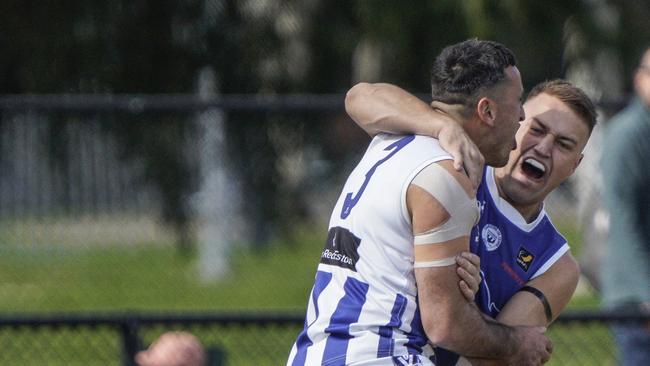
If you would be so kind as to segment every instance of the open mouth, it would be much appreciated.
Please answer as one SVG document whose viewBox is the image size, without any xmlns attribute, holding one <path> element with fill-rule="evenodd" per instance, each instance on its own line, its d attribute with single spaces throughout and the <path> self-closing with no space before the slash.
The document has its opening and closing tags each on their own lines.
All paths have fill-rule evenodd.
<svg viewBox="0 0 650 366">
<path fill-rule="evenodd" d="M 542 178 L 545 174 L 546 170 L 545 166 L 540 162 L 532 158 L 526 158 L 522 164 L 522 169 L 523 173 L 532 178 L 537 180 Z"/>
</svg>

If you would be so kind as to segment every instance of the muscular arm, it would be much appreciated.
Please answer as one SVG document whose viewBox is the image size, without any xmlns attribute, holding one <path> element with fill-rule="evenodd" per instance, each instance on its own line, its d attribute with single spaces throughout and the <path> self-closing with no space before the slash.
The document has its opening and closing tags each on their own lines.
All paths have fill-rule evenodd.
<svg viewBox="0 0 650 366">
<path fill-rule="evenodd" d="M 419 268 L 415 271 L 422 322 L 428 338 L 433 343 L 461 354 L 477 357 L 506 359 L 517 364 L 537 364 L 541 360 L 547 359 L 548 340 L 542 335 L 540 329 L 530 328 L 515 328 L 484 319 L 476 307 L 465 299 L 459 287 L 455 263 L 451 265 Z M 414 234 L 425 232 L 446 222 L 450 217 L 442 204 L 424 190 L 412 184 L 407 192 L 407 206 L 411 215 Z M 468 249 L 468 236 L 462 236 L 442 243 L 419 245 L 415 248 L 416 261 L 433 261 L 457 255 L 462 251 Z M 451 175 L 461 183 L 467 193 L 471 190 L 468 178 L 452 169 L 450 161 L 441 163 Z"/>
<path fill-rule="evenodd" d="M 552 266 L 542 275 L 528 282 L 527 285 L 535 288 L 541 291 L 545 296 L 549 302 L 552 313 L 553 320 L 564 310 L 576 288 L 579 277 L 579 266 L 571 254 L 567 252 Z M 547 320 L 542 302 L 534 295 L 528 292 L 519 291 L 506 304 L 496 319 L 503 324 L 514 325 L 532 325 L 545 326 L 551 324 Z"/>
<path fill-rule="evenodd" d="M 486 358 L 509 358 L 517 347 L 513 329 L 495 322 L 490 322 L 484 319 L 476 308 L 464 299 L 458 288 L 458 280 L 453 266 L 421 269 L 416 269 L 416 279 L 418 286 L 419 305 L 422 310 L 422 319 L 424 328 L 431 343 L 464 355 Z"/>
<path fill-rule="evenodd" d="M 434 137 L 439 139 L 442 147 L 454 157 L 454 168 L 459 171 L 464 168 L 470 178 L 475 190 L 480 182 L 484 163 L 484 159 L 476 146 L 465 133 L 461 126 L 449 116 L 435 110 L 417 97 L 394 85 L 383 83 L 370 84 L 366 83 L 359 83 L 349 90 L 345 99 L 345 105 L 346 111 L 356 124 L 372 137 L 381 132 L 397 134 L 409 133 Z"/>
<path fill-rule="evenodd" d="M 453 119 L 441 113 L 436 112 L 427 104 L 415 96 L 394 85 L 383 83 L 370 84 L 366 83 L 358 83 L 346 93 L 345 104 L 346 111 L 355 122 L 367 133 L 371 136 L 384 132 L 397 134 L 410 133 L 435 137 L 446 124 L 454 123 Z"/>
<path fill-rule="evenodd" d="M 552 322 L 564 310 L 576 288 L 580 273 L 578 264 L 570 253 L 566 253 L 552 266 L 543 274 L 526 284 L 541 291 L 549 302 L 552 313 Z M 543 304 L 535 295 L 527 292 L 519 291 L 506 304 L 496 319 L 503 324 L 513 326 L 545 326 L 549 325 Z M 470 358 L 472 365 L 479 366 L 499 365 L 500 361 Z"/>
</svg>

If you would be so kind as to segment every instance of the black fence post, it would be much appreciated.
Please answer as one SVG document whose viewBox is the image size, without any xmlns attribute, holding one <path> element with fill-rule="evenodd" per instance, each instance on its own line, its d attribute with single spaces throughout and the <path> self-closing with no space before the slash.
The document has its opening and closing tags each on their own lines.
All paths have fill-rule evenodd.
<svg viewBox="0 0 650 366">
<path fill-rule="evenodd" d="M 138 335 L 139 327 L 139 322 L 137 317 L 128 317 L 121 323 L 123 353 L 123 360 L 122 364 L 125 366 L 136 366 L 135 359 L 135 355 L 140 349 L 140 340 Z"/>
</svg>

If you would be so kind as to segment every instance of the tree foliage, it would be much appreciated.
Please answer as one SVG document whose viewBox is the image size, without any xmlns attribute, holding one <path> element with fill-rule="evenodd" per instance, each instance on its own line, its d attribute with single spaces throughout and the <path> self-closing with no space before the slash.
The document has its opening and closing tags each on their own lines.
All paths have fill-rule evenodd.
<svg viewBox="0 0 650 366">
<path fill-rule="evenodd" d="M 343 93 L 357 80 L 355 71 L 366 66 L 358 60 L 360 43 L 370 44 L 375 51 L 367 62 L 379 65 L 376 79 L 395 83 L 418 93 L 429 89 L 429 67 L 436 54 L 446 45 L 472 37 L 501 41 L 516 52 L 526 88 L 544 79 L 562 77 L 571 63 L 592 61 L 600 48 L 614 49 L 620 57 L 629 76 L 640 47 L 650 40 L 649 9 L 641 0 L 543 1 L 489 0 L 414 0 L 407 2 L 323 0 L 161 0 L 59 1 L 5 0 L 0 3 L 0 93 L 193 93 L 199 69 L 208 66 L 216 70 L 220 93 Z M 326 118 L 301 130 L 296 119 L 280 119 L 248 113 L 229 113 L 226 121 L 231 164 L 247 195 L 257 197 L 245 209 L 249 218 L 260 228 L 285 223 L 302 214 L 302 208 L 288 209 L 281 202 L 297 192 L 284 183 L 277 161 L 282 155 L 307 146 L 318 150 L 325 160 L 341 159 L 341 149 L 331 148 L 331 139 L 318 139 L 333 129 L 336 119 Z M 184 233 L 189 216 L 183 202 L 194 189 L 191 167 L 183 158 L 183 131 L 188 122 L 181 117 L 160 115 L 149 118 L 126 116 L 127 123 L 108 123 L 105 129 L 120 141 L 124 159 L 143 158 L 147 166 L 147 176 L 162 192 L 164 217 Z M 261 242 L 267 234 L 262 231 L 257 236 Z"/>
</svg>

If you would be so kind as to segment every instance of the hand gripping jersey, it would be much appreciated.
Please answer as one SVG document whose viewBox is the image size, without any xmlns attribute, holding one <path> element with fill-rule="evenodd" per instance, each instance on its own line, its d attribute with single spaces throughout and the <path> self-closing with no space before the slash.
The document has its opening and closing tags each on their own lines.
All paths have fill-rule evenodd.
<svg viewBox="0 0 650 366">
<path fill-rule="evenodd" d="M 304 329 L 299 335 L 291 351 L 287 365 L 432 365 L 427 357 L 431 355 L 421 323 L 416 300 L 417 292 L 414 274 L 414 245 L 410 218 L 406 205 L 406 192 L 411 181 L 417 173 L 432 162 L 451 158 L 440 146 L 437 140 L 422 136 L 401 136 L 381 134 L 373 139 L 363 158 L 348 178 L 330 219 L 328 235 L 315 278 L 315 282 L 309 300 Z"/>
<path fill-rule="evenodd" d="M 566 240 L 556 229 L 543 209 L 533 222 L 527 223 L 515 208 L 499 196 L 494 175 L 494 169 L 486 166 L 482 182 L 477 191 L 477 198 L 481 212 L 479 224 L 473 228 L 470 238 L 470 247 L 472 252 L 480 256 L 481 266 L 482 282 L 476 297 L 476 303 L 482 311 L 495 318 L 509 299 L 529 281 L 542 274 L 570 249 Z M 456 365 L 458 358 L 456 354 L 436 348 L 436 366 Z"/>
</svg>

